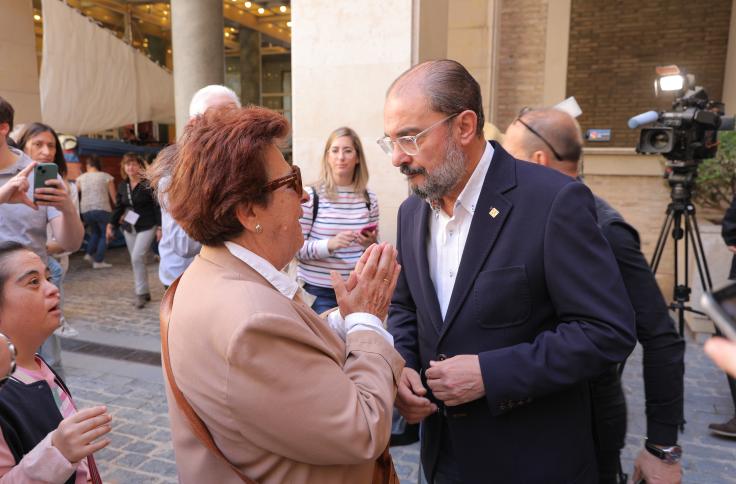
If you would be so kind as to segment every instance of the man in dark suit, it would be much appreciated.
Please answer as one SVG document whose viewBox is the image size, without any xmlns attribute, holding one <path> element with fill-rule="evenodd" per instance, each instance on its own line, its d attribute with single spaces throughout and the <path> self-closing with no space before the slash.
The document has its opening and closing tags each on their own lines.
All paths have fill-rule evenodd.
<svg viewBox="0 0 736 484">
<path fill-rule="evenodd" d="M 643 347 L 643 373 L 645 385 L 647 426 L 647 439 L 636 460 L 633 478 L 635 483 L 643 478 L 650 483 L 675 484 L 681 482 L 680 448 L 677 444 L 678 428 L 683 422 L 683 387 L 685 342 L 678 335 L 664 299 L 648 264 L 641 251 L 638 233 L 621 215 L 602 198 L 595 196 L 597 220 L 603 234 L 613 250 L 631 302 L 636 314 L 636 334 Z M 553 169 L 574 179 L 578 176 L 578 164 L 582 154 L 583 142 L 579 125 L 570 115 L 556 109 L 541 109 L 523 113 L 507 128 L 503 143 L 504 148 L 516 158 L 530 161 Z M 624 484 L 628 481 L 621 468 L 620 453 L 625 444 L 627 411 L 618 365 L 612 366 L 590 382 L 593 409 L 596 452 L 600 484 Z"/>
<path fill-rule="evenodd" d="M 596 225 L 594 201 L 587 187 L 554 171 L 512 158 L 497 144 L 483 139 L 483 113 L 479 85 L 461 64 L 448 60 L 424 62 L 403 74 L 389 87 L 384 110 L 385 137 L 378 142 L 408 179 L 414 193 L 400 206 L 398 221 L 398 250 L 402 270 L 389 313 L 389 329 L 406 364 L 398 387 L 397 406 L 408 422 L 422 421 L 422 464 L 430 483 L 594 483 L 597 479 L 587 380 L 626 358 L 634 345 L 634 316 L 612 253 Z"/>
</svg>

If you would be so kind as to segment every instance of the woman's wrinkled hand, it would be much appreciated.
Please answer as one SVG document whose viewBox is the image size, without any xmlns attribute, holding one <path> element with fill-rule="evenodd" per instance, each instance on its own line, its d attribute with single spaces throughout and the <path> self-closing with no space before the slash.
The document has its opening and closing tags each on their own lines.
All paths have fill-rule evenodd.
<svg viewBox="0 0 736 484">
<path fill-rule="evenodd" d="M 337 272 L 331 271 L 332 280 L 341 314 L 345 317 L 353 312 L 364 312 L 372 314 L 382 320 L 386 317 L 393 292 L 395 288 L 401 268 L 397 261 L 397 250 L 389 244 L 383 243 L 370 246 L 346 282 L 341 278 Z"/>
</svg>

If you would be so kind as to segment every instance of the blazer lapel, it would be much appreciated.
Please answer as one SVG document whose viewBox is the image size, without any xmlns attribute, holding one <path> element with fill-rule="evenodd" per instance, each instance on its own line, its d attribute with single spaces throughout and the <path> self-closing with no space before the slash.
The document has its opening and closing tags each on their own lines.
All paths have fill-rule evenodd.
<svg viewBox="0 0 736 484">
<path fill-rule="evenodd" d="M 480 194 L 472 220 L 470 230 L 467 238 L 454 287 L 442 329 L 440 339 L 445 334 L 457 315 L 486 259 L 489 255 L 514 205 L 502 194 L 516 185 L 516 173 L 515 160 L 496 143 L 492 142 L 494 149 L 494 155 Z"/>
<path fill-rule="evenodd" d="M 418 280 L 425 305 L 424 308 L 431 318 L 432 323 L 438 334 L 440 333 L 442 326 L 442 319 L 439 304 L 434 285 L 430 276 L 427 249 L 428 226 L 431 209 L 428 203 L 422 201 L 418 212 L 419 220 L 411 241 L 411 245 L 415 259 L 415 265 L 418 269 Z"/>
</svg>

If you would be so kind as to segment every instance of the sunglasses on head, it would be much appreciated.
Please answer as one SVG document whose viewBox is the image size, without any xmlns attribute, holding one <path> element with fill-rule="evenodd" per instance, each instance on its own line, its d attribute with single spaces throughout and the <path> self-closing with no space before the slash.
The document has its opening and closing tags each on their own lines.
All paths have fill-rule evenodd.
<svg viewBox="0 0 736 484">
<path fill-rule="evenodd" d="M 527 107 L 523 107 L 520 111 L 515 121 L 519 122 L 538 138 L 547 146 L 558 161 L 562 161 L 563 159 L 554 148 L 548 140 L 544 138 L 541 134 L 527 123 L 522 120 L 522 117 L 527 113 L 534 109 Z"/>
</svg>

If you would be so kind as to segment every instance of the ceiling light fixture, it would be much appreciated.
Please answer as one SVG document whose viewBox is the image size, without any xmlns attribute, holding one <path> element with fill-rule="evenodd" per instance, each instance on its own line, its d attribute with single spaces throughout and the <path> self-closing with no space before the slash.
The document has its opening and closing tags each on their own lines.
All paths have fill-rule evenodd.
<svg viewBox="0 0 736 484">
<path fill-rule="evenodd" d="M 265 13 L 265 9 L 263 7 L 259 7 L 258 10 L 257 10 L 260 15 L 263 15 Z"/>
<path fill-rule="evenodd" d="M 283 5 L 282 4 L 279 8 L 279 9 L 281 13 L 285 13 L 287 11 L 287 7 Z"/>
<path fill-rule="evenodd" d="M 41 16 L 38 14 L 34 14 L 33 17 L 35 21 L 39 21 L 41 20 Z"/>
<path fill-rule="evenodd" d="M 246 9 L 247 8 L 251 8 L 252 6 L 252 2 L 248 1 L 245 1 L 244 5 Z"/>
<path fill-rule="evenodd" d="M 292 27 L 292 23 L 291 21 L 287 21 L 286 23 L 287 27 L 291 28 Z"/>
</svg>

